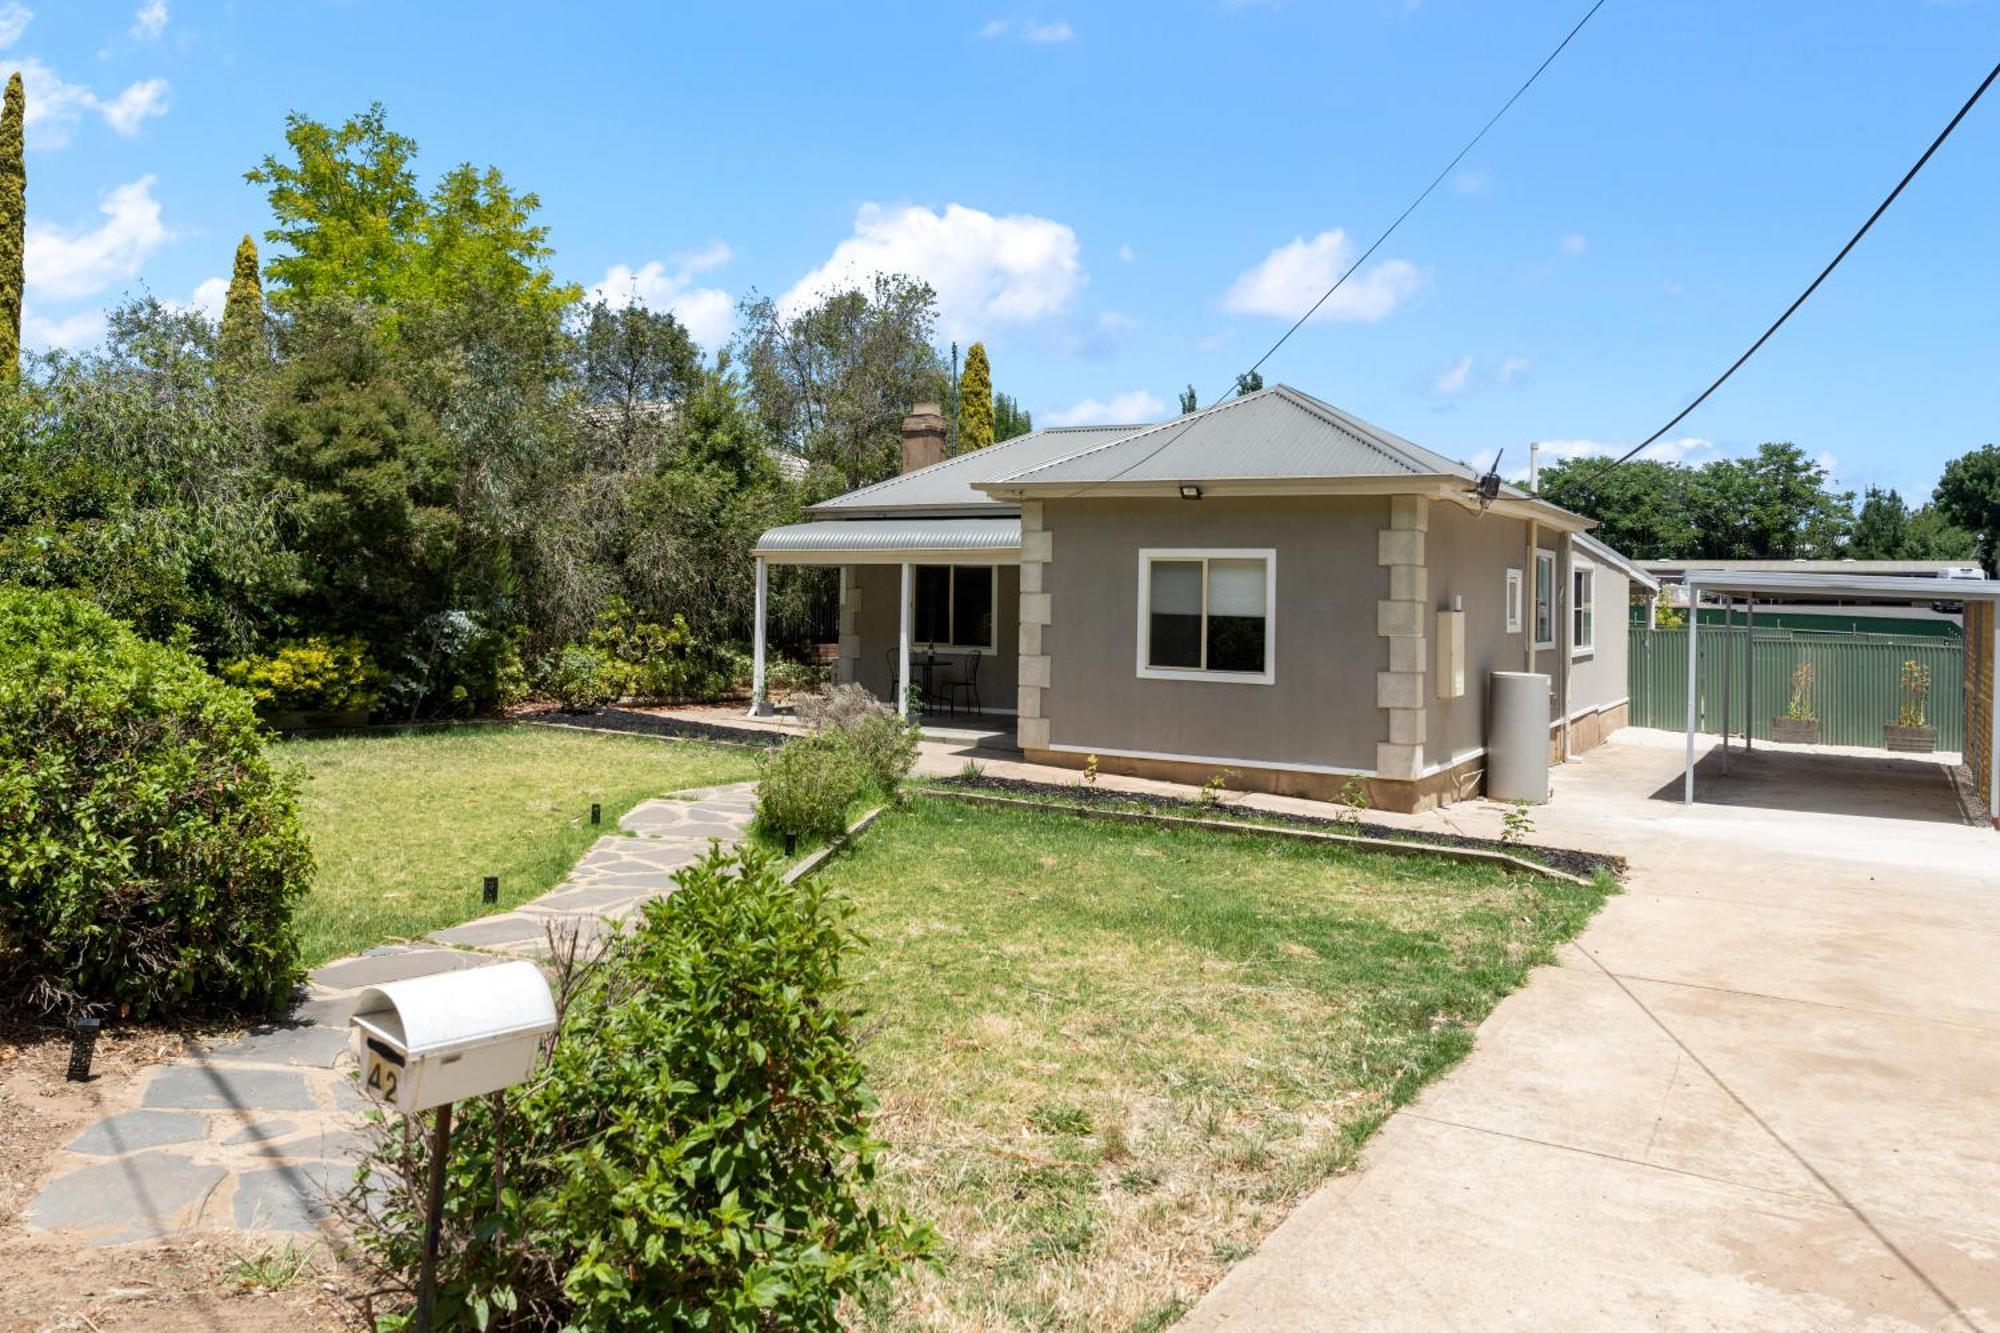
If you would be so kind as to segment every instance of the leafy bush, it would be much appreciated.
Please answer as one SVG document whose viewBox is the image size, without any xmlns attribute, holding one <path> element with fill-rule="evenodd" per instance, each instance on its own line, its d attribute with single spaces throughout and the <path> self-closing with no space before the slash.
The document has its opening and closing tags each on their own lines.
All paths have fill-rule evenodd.
<svg viewBox="0 0 2000 1333">
<path fill-rule="evenodd" d="M 609 666 L 610 680 L 616 694 L 663 702 L 711 702 L 727 695 L 739 680 L 739 654 L 723 645 L 702 642 L 692 631 L 684 617 L 676 613 L 666 626 L 634 615 L 621 599 L 613 599 L 589 635 L 589 647 L 603 654 Z"/>
<path fill-rule="evenodd" d="M 868 767 L 850 740 L 839 732 L 823 731 L 796 737 L 759 759 L 760 778 L 757 799 L 757 818 L 762 828 L 774 834 L 794 834 L 810 838 L 834 837 L 844 830 L 848 810 L 869 785 Z"/>
<path fill-rule="evenodd" d="M 546 663 L 542 679 L 543 689 L 556 698 L 563 711 L 588 712 L 604 707 L 619 697 L 614 666 L 602 649 L 571 644 L 563 649 Z"/>
<path fill-rule="evenodd" d="M 776 658 L 767 662 L 766 683 L 768 691 L 801 694 L 819 692 L 827 686 L 830 674 L 829 668 L 782 658 Z"/>
<path fill-rule="evenodd" d="M 873 787 L 885 797 L 893 797 L 913 767 L 919 752 L 920 729 L 860 686 L 850 683 L 829 688 L 800 706 L 800 716 L 817 731 L 843 735 L 862 759 Z"/>
<path fill-rule="evenodd" d="M 249 691 L 264 715 L 298 711 L 371 711 L 379 704 L 382 673 L 370 662 L 364 645 L 357 639 L 334 641 L 316 637 L 281 646 L 274 655 L 247 656 L 225 663 L 220 671 L 225 680 Z"/>
<path fill-rule="evenodd" d="M 208 1005 L 265 1012 L 287 999 L 301 972 L 292 912 L 311 881 L 311 858 L 298 818 L 295 782 L 268 761 L 249 695 L 220 683 L 181 649 L 146 642 L 106 613 L 67 594 L 0 588 L 0 995 L 44 1010 L 93 1004 L 148 1018 Z"/>
<path fill-rule="evenodd" d="M 647 905 L 640 926 L 599 961 L 559 956 L 561 1016 L 545 1069 L 503 1095 L 460 1103 L 449 1154 L 437 1327 L 616 1329 L 699 1328 L 721 1332 L 837 1328 L 837 1306 L 929 1249 L 930 1230 L 901 1216 L 884 1216 L 863 1200 L 882 1148 L 868 1131 L 871 1108 L 841 970 L 851 941 L 846 907 L 810 881 L 786 886 L 768 853 L 715 851 L 680 873 L 677 893 Z M 384 1124 L 346 1209 L 365 1254 L 391 1283 L 413 1286 L 421 1248 L 427 1137 Z"/>
</svg>

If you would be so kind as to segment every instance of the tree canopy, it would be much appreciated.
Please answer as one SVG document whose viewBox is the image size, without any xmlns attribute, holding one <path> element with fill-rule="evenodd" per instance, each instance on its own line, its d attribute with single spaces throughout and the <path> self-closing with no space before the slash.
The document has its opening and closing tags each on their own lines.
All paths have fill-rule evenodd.
<svg viewBox="0 0 2000 1333">
<path fill-rule="evenodd" d="M 991 371 L 984 343 L 975 342 L 968 348 L 964 374 L 959 386 L 959 414 L 958 447 L 961 451 L 986 447 L 995 442 L 996 432 Z"/>
</svg>

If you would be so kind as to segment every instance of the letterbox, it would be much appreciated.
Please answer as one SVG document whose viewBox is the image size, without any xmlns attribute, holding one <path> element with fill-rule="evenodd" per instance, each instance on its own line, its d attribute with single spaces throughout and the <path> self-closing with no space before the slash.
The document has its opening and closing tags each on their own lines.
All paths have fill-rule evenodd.
<svg viewBox="0 0 2000 1333">
<path fill-rule="evenodd" d="M 379 985 L 363 992 L 350 1022 L 351 1044 L 366 1093 L 404 1114 L 487 1093 L 525 1080 L 534 1071 L 540 1043 L 556 1024 L 552 994 L 538 966 L 528 961 L 513 961 Z"/>
</svg>

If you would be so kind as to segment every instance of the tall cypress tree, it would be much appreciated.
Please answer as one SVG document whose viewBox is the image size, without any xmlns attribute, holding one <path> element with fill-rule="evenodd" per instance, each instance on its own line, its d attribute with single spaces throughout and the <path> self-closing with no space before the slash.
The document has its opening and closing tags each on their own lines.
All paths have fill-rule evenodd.
<svg viewBox="0 0 2000 1333">
<path fill-rule="evenodd" d="M 994 443 L 995 430 L 992 385 L 989 361 L 982 343 L 975 342 L 968 348 L 965 370 L 960 386 L 959 423 L 959 447 L 961 451 L 985 447 Z"/>
<path fill-rule="evenodd" d="M 21 74 L 16 71 L 9 79 L 0 118 L 0 377 L 10 383 L 18 379 L 21 347 L 21 327 L 24 284 L 26 181 L 24 146 L 25 93 Z"/>
<path fill-rule="evenodd" d="M 265 322 L 257 249 L 250 235 L 245 234 L 236 251 L 233 271 L 223 310 L 220 335 L 222 353 L 225 359 L 236 362 L 247 362 L 260 359 L 264 352 Z"/>
</svg>

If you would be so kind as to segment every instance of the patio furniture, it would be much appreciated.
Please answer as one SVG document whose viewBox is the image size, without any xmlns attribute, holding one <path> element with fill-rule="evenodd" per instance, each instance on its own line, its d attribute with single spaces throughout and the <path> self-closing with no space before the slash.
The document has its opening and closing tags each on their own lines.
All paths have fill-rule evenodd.
<svg viewBox="0 0 2000 1333">
<path fill-rule="evenodd" d="M 965 674 L 963 679 L 947 681 L 947 706 L 955 717 L 959 697 L 963 692 L 968 698 L 970 710 L 976 713 L 984 711 L 978 688 L 978 677 L 983 654 L 976 652 L 966 654 Z"/>
<path fill-rule="evenodd" d="M 937 667 L 950 665 L 949 658 L 928 650 L 911 653 L 910 664 L 912 671 L 913 701 L 921 706 L 929 706 L 940 698 L 936 676 Z M 894 686 L 899 674 L 899 654 L 897 648 L 890 648 L 885 652 L 893 698 Z M 953 683 L 947 678 L 945 685 L 949 688 Z"/>
</svg>

